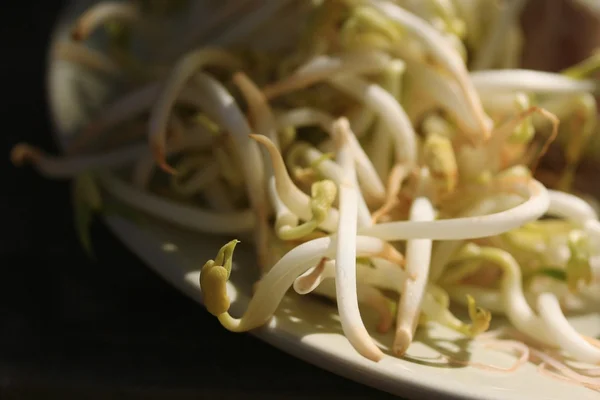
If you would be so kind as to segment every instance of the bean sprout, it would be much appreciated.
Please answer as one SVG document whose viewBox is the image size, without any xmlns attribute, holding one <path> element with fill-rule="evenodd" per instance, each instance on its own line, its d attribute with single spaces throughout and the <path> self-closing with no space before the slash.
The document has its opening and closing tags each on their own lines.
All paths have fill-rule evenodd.
<svg viewBox="0 0 600 400">
<path fill-rule="evenodd" d="M 14 165 L 30 164 L 46 177 L 75 180 L 78 214 L 86 203 L 93 212 L 105 212 L 105 198 L 184 229 L 216 235 L 243 237 L 254 245 L 261 277 L 247 309 L 239 319 L 229 314 L 228 282 L 237 240 L 228 241 L 201 269 L 200 283 L 204 305 L 229 330 L 241 333 L 267 323 L 290 288 L 303 295 L 316 294 L 335 300 L 343 332 L 357 353 L 376 363 L 384 357 L 358 310 L 363 304 L 378 316 L 377 331 L 394 331 L 393 355 L 405 356 L 421 324 L 438 323 L 488 347 L 517 354 L 519 360 L 510 368 L 463 363 L 493 371 L 512 372 L 526 362 L 537 362 L 541 373 L 597 389 L 597 367 L 570 368 L 568 362 L 600 363 L 597 341 L 575 330 L 568 318 L 576 304 L 599 301 L 593 296 L 600 274 L 600 220 L 588 202 L 569 190 L 597 126 L 596 104 L 597 82 L 589 76 L 599 68 L 598 54 L 560 73 L 526 70 L 519 65 L 523 34 L 517 21 L 525 0 L 498 5 L 493 2 L 458 0 L 330 0 L 326 1 L 265 1 L 225 2 L 214 10 L 215 19 L 208 24 L 200 6 L 187 3 L 147 7 L 134 3 L 101 2 L 81 15 L 68 35 L 53 50 L 52 57 L 98 74 L 118 90 L 69 140 L 65 158 L 51 156 L 33 146 L 18 143 L 9 155 Z M 540 161 L 550 147 L 563 153 L 567 165 L 559 171 L 559 186 L 543 185 L 550 173 Z M 505 314 L 513 327 L 510 341 L 486 333 L 493 314 Z M 172 6 L 188 7 L 189 18 L 173 27 Z M 450 310 L 454 303 L 466 309 L 470 321 L 463 321 Z M 105 27 L 109 43 L 91 43 Z M 126 33 L 127 40 L 112 33 L 115 27 Z M 77 233 L 89 244 L 84 227 Z M 303 30 L 297 38 L 290 26 Z M 180 35 L 177 46 L 167 45 Z"/>
</svg>

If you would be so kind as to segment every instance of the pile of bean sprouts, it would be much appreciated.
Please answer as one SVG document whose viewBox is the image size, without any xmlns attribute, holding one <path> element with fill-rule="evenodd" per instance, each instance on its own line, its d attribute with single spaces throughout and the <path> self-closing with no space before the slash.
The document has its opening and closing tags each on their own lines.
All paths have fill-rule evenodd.
<svg viewBox="0 0 600 400">
<path fill-rule="evenodd" d="M 118 94 L 70 139 L 65 158 L 56 158 L 26 144 L 16 145 L 11 155 L 14 164 L 31 163 L 45 176 L 74 179 L 75 206 L 84 237 L 90 213 L 102 211 L 105 195 L 179 227 L 254 242 L 261 276 L 244 316 L 234 319 L 228 312 L 230 303 L 226 287 L 237 239 L 228 242 L 201 270 L 200 283 L 206 307 L 228 330 L 239 332 L 257 328 L 269 320 L 290 287 L 301 295 L 312 293 L 336 300 L 344 335 L 359 354 L 377 363 L 384 356 L 364 325 L 358 306 L 379 316 L 378 332 L 394 331 L 393 354 L 404 356 L 419 326 L 436 322 L 483 343 L 521 354 L 514 368 L 527 361 L 538 363 L 541 372 L 600 391 L 600 346 L 598 340 L 578 333 L 564 316 L 584 304 L 600 304 L 600 224 L 593 204 L 572 193 L 577 166 L 596 129 L 596 82 L 591 77 L 600 67 L 598 54 L 564 71 L 553 73 L 519 69 L 523 38 L 518 18 L 526 0 L 316 0 L 226 1 L 207 18 L 191 2 L 157 1 L 101 2 L 88 9 L 74 24 L 71 34 L 53 49 L 55 59 L 82 66 L 118 86 Z M 536 166 L 553 141 L 561 149 L 565 163 L 558 172 L 538 171 Z M 507 316 L 511 330 L 488 331 L 492 314 Z M 467 308 L 470 321 L 462 321 L 449 309 L 455 303 Z M 300 30 L 292 48 L 276 44 L 295 35 Z M 189 16 L 188 23 L 167 24 L 181 14 Z M 93 36 L 101 37 L 102 46 L 91 45 Z M 535 177 L 552 176 L 545 186 Z"/>
</svg>

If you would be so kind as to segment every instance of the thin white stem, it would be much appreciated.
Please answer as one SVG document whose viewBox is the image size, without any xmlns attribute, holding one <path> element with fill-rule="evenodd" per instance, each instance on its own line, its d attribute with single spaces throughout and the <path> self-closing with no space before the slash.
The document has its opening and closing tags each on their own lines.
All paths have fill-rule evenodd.
<svg viewBox="0 0 600 400">
<path fill-rule="evenodd" d="M 358 302 L 363 305 L 370 307 L 370 312 L 375 312 L 379 320 L 377 328 L 377 331 L 381 333 L 385 333 L 389 330 L 393 323 L 393 317 L 392 310 L 390 306 L 390 301 L 380 290 L 359 281 L 356 290 Z M 336 301 L 336 286 L 334 281 L 330 280 L 324 280 L 313 292 L 313 293 Z"/>
<path fill-rule="evenodd" d="M 220 167 L 218 163 L 213 160 L 192 159 L 189 161 L 184 160 L 176 167 L 178 174 L 171 177 L 171 186 L 174 192 L 186 196 L 191 196 L 203 190 L 208 186 L 213 184 L 219 177 L 220 173 Z M 180 181 L 179 177 L 188 175 L 190 169 L 193 171 L 189 177 L 183 182 Z"/>
<path fill-rule="evenodd" d="M 307 145 L 303 150 L 303 155 L 309 165 L 318 162 L 315 168 L 323 177 L 331 180 L 338 185 L 342 182 L 344 173 L 341 167 L 334 161 L 323 159 L 324 154 L 315 148 Z M 357 187 L 358 203 L 358 223 L 359 227 L 368 226 L 373 225 L 370 223 L 371 219 L 371 215 L 361 190 Z"/>
<path fill-rule="evenodd" d="M 373 361 L 378 361 L 383 357 L 383 353 L 375 344 L 366 330 L 359 311 L 357 295 L 356 268 L 356 247 L 357 225 L 357 191 L 355 186 L 355 175 L 354 162 L 349 142 L 351 133 L 348 121 L 340 118 L 333 126 L 334 140 L 340 144 L 337 154 L 337 160 L 344 173 L 343 180 L 339 187 L 339 220 L 337 229 L 338 235 L 336 246 L 336 293 L 338 307 L 342 328 L 346 337 L 355 349 L 363 356 Z"/>
<path fill-rule="evenodd" d="M 546 213 L 549 203 L 549 197 L 546 189 L 539 181 L 531 180 L 527 185 L 527 190 L 521 195 L 529 197 L 525 202 L 509 210 L 484 216 L 467 217 L 444 220 L 430 221 L 402 221 L 377 224 L 371 227 L 360 230 L 360 234 L 378 237 L 384 240 L 391 241 L 413 239 L 450 240 L 471 239 L 497 235 L 521 226 L 528 222 L 536 220 Z"/>
<path fill-rule="evenodd" d="M 583 199 L 568 193 L 550 190 L 549 195 L 550 200 L 548 214 L 564 218 L 570 220 L 579 225 L 589 234 L 593 241 L 593 246 L 600 245 L 600 222 L 597 214 L 593 207 Z"/>
<path fill-rule="evenodd" d="M 75 154 L 86 150 L 93 147 L 100 134 L 119 124 L 128 120 L 132 120 L 140 116 L 145 112 L 150 109 L 160 94 L 161 87 L 160 83 L 155 82 L 130 92 L 103 108 L 100 115 L 96 116 L 89 124 L 68 146 L 66 150 L 67 154 Z M 193 91 L 189 89 L 183 89 L 176 97 L 175 102 L 194 106 L 198 106 L 197 97 Z"/>
<path fill-rule="evenodd" d="M 120 66 L 113 60 L 102 53 L 92 49 L 83 44 L 71 42 L 62 42 L 62 41 L 55 44 L 52 50 L 52 57 L 57 60 L 70 62 L 92 70 L 114 76 L 119 76 L 123 72 Z"/>
<path fill-rule="evenodd" d="M 297 216 L 292 212 L 289 209 L 283 202 L 277 193 L 275 176 L 270 176 L 268 183 L 268 192 L 271 203 L 275 211 L 275 231 L 279 232 L 284 229 L 295 228 L 298 224 L 299 220 Z"/>
<path fill-rule="evenodd" d="M 207 134 L 205 135 L 187 135 L 180 139 L 167 143 L 167 147 L 166 156 L 189 150 L 198 151 L 207 150 L 214 145 L 215 138 Z M 146 189 L 154 173 L 156 166 L 156 161 L 146 144 L 147 152 L 144 156 L 140 157 L 133 167 L 131 174 L 132 185 L 139 189 Z"/>
<path fill-rule="evenodd" d="M 550 293 L 543 293 L 538 297 L 537 306 L 541 318 L 545 325 L 547 334 L 565 351 L 572 357 L 580 361 L 595 364 L 600 363 L 600 349 L 588 342 L 576 331 L 563 314 L 558 300 L 554 294 Z"/>
<path fill-rule="evenodd" d="M 208 65 L 214 65 L 221 66 L 231 69 L 237 69 L 239 66 L 239 60 L 226 51 L 218 49 L 204 48 L 187 54 L 175 65 L 170 75 L 164 85 L 160 90 L 160 93 L 153 106 L 150 114 L 148 136 L 150 143 L 156 150 L 159 154 L 164 148 L 166 137 L 166 127 L 172 108 L 184 86 L 192 77 L 198 71 Z M 201 75 L 196 81 L 204 79 L 205 75 Z"/>
<path fill-rule="evenodd" d="M 280 148 L 278 135 L 277 134 L 275 118 L 266 98 L 254 82 L 245 73 L 239 72 L 233 76 L 233 81 L 239 88 L 246 100 L 248 104 L 256 132 L 269 138 L 278 149 Z M 267 221 L 262 222 L 262 229 L 257 230 L 257 252 L 260 265 L 265 265 L 267 259 L 268 247 Z M 265 175 L 266 179 L 270 181 L 274 180 L 274 173 L 268 159 L 268 155 L 263 151 L 263 161 L 266 170 Z M 271 196 L 278 196 L 276 190 Z M 272 201 L 269 205 L 274 205 Z"/>
<path fill-rule="evenodd" d="M 202 210 L 195 206 L 179 204 L 139 190 L 110 174 L 104 174 L 98 177 L 101 187 L 118 200 L 135 208 L 166 221 L 185 228 L 200 232 L 215 234 L 231 234 L 250 231 L 255 226 L 255 216 L 252 210 L 224 213 L 220 213 Z"/>
<path fill-rule="evenodd" d="M 268 321 L 276 310 L 279 304 L 297 277 L 301 275 L 318 263 L 322 257 L 332 257 L 335 253 L 336 241 L 335 237 L 324 237 L 304 243 L 292 249 L 281 258 L 258 283 L 256 292 L 252 298 L 245 313 L 240 319 L 236 319 L 227 314 L 220 315 L 219 319 L 226 329 L 236 332 L 240 332 L 249 330 L 259 327 Z M 356 238 L 356 255 L 362 257 L 373 257 L 382 256 L 392 251 L 391 246 L 385 242 L 375 238 L 360 236 Z"/>
<path fill-rule="evenodd" d="M 488 122 L 482 107 L 481 102 L 469 78 L 468 73 L 460 54 L 454 51 L 447 39 L 432 26 L 422 19 L 415 15 L 388 1 L 370 2 L 370 4 L 384 15 L 397 23 L 417 37 L 426 45 L 437 62 L 447 69 L 457 81 L 473 112 L 479 122 L 478 127 L 480 128 L 475 132 L 471 132 L 470 136 L 474 138 L 478 137 L 484 139 L 489 137 L 491 126 Z"/>
<path fill-rule="evenodd" d="M 298 188 L 294 183 L 288 173 L 283 158 L 277 149 L 269 139 L 261 135 L 252 135 L 253 139 L 265 146 L 269 153 L 273 167 L 277 192 L 280 198 L 283 202 L 291 211 L 302 219 L 307 221 L 312 219 L 312 213 L 310 205 L 310 197 Z M 331 208 L 328 212 L 326 219 L 318 227 L 328 232 L 335 232 L 339 218 L 338 210 Z"/>
<path fill-rule="evenodd" d="M 463 285 L 454 285 L 445 288 L 452 301 L 466 307 L 469 305 L 465 294 L 471 295 L 479 306 L 491 312 L 496 315 L 504 315 L 506 311 L 503 303 L 501 291 L 495 290 L 491 290 L 487 288 L 482 288 L 477 286 Z"/>
<path fill-rule="evenodd" d="M 600 389 L 600 379 L 591 377 L 578 373 L 566 365 L 540 350 L 530 347 L 530 351 L 532 356 L 541 360 L 543 365 L 547 364 L 560 373 L 554 375 L 558 378 L 566 379 L 567 382 L 579 384 L 583 384 L 584 386 L 588 386 L 596 390 Z"/>
<path fill-rule="evenodd" d="M 524 46 L 525 38 L 519 22 L 515 22 L 508 28 L 507 37 L 504 46 L 504 51 L 501 60 L 500 69 L 513 69 L 518 68 L 521 64 L 522 55 Z"/>
<path fill-rule="evenodd" d="M 519 20 L 520 15 L 528 0 L 511 0 L 513 1 L 503 3 L 503 8 L 500 13 L 500 15 L 496 18 L 481 47 L 475 55 L 474 59 L 471 65 L 471 70 L 479 70 L 490 69 L 495 67 L 501 54 L 503 41 L 506 40 L 506 36 L 507 32 L 514 22 Z"/>
<path fill-rule="evenodd" d="M 303 274 L 297 277 L 294 282 L 293 287 L 295 292 L 301 295 L 305 295 L 314 291 L 325 279 L 334 279 L 336 272 L 335 266 L 336 266 L 335 260 L 330 260 L 322 259 L 316 266 L 308 270 Z M 357 268 L 360 269 L 360 264 L 357 264 Z"/>
<path fill-rule="evenodd" d="M 465 241 L 446 241 L 438 242 L 434 247 L 432 259 L 430 276 L 432 281 L 435 282 L 441 277 L 450 258 Z M 491 196 L 482 200 L 472 208 L 464 212 L 460 217 L 476 217 L 505 211 L 512 206 L 507 202 L 504 195 Z M 521 202 L 520 198 L 518 201 Z"/>
<path fill-rule="evenodd" d="M 387 180 L 392 163 L 392 154 L 391 150 L 393 147 L 393 139 L 389 132 L 384 124 L 379 123 L 375 129 L 368 150 L 369 158 L 372 162 L 373 167 L 379 178 L 383 181 Z"/>
<path fill-rule="evenodd" d="M 440 106 L 454 118 L 465 133 L 477 131 L 479 122 L 476 117 L 472 112 L 468 103 L 460 91 L 460 88 L 457 83 L 433 68 L 429 66 L 414 62 L 407 62 L 408 66 L 408 73 L 414 84 L 421 90 L 430 97 L 432 106 Z"/>
<path fill-rule="evenodd" d="M 28 161 L 32 162 L 37 170 L 44 176 L 55 178 L 72 178 L 83 172 L 103 169 L 116 168 L 132 162 L 149 151 L 147 144 L 140 144 L 131 146 L 100 155 L 78 156 L 63 158 L 54 157 L 43 154 L 41 150 L 29 146 L 29 145 L 22 144 L 15 146 L 11 152 L 11 160 L 16 165 L 20 165 Z"/>
<path fill-rule="evenodd" d="M 376 115 L 374 111 L 368 107 L 362 106 L 356 108 L 347 115 L 348 120 L 349 119 L 351 127 L 357 138 L 361 138 L 365 136 L 369 131 L 376 119 Z"/>
<path fill-rule="evenodd" d="M 259 147 L 249 136 L 253 133 L 244 115 L 237 105 L 234 99 L 220 83 L 205 73 L 197 73 L 194 77 L 193 81 L 202 97 L 204 111 L 230 134 L 241 160 L 241 165 L 248 196 L 256 213 L 264 213 L 266 190 L 266 181 L 264 175 L 264 168 Z"/>
<path fill-rule="evenodd" d="M 72 37 L 76 40 L 86 40 L 94 30 L 110 21 L 116 21 L 128 23 L 137 22 L 140 18 L 140 13 L 138 7 L 131 2 L 124 2 L 102 1 L 85 11 L 78 20 L 72 32 Z"/>
<path fill-rule="evenodd" d="M 399 284 L 405 281 L 407 275 L 405 270 L 398 264 L 389 260 L 379 259 L 372 259 L 372 261 L 378 261 L 374 268 L 371 266 L 357 263 L 357 283 L 363 284 L 385 290 L 400 293 L 402 288 Z M 294 289 L 298 294 L 305 295 L 311 292 L 320 285 L 321 282 L 327 279 L 334 279 L 336 272 L 336 260 L 329 260 L 324 263 L 320 263 L 314 268 L 297 278 L 294 283 Z"/>
<path fill-rule="evenodd" d="M 275 118 L 271 109 L 265 96 L 253 81 L 245 73 L 239 72 L 232 77 L 234 82 L 239 88 L 246 100 L 249 106 L 257 133 L 268 137 L 279 150 L 279 139 L 277 135 Z"/>
<path fill-rule="evenodd" d="M 529 305 L 523 291 L 521 269 L 519 265 L 512 255 L 502 250 L 494 248 L 489 248 L 481 249 L 476 246 L 472 247 L 468 245 L 468 249 L 465 249 L 464 254 L 459 255 L 454 261 L 483 258 L 488 261 L 495 262 L 503 271 L 501 282 L 502 303 L 506 314 L 511 323 L 520 331 L 541 342 L 553 347 L 556 343 L 546 330 L 539 329 L 544 326 L 544 322 L 534 312 Z"/>
<path fill-rule="evenodd" d="M 478 48 L 480 40 L 483 36 L 481 31 L 483 26 L 481 15 L 481 1 L 477 0 L 472 1 L 455 1 L 453 2 L 456 7 L 458 13 L 458 17 L 466 24 L 466 38 L 464 39 L 469 48 Z"/>
<path fill-rule="evenodd" d="M 234 98 L 220 82 L 205 73 L 199 72 L 193 78 L 193 82 L 201 95 L 204 111 L 230 134 L 240 159 L 242 171 L 246 188 L 246 192 L 257 218 L 256 233 L 259 246 L 258 261 L 262 267 L 266 259 L 266 245 L 268 230 L 267 224 L 268 204 L 266 196 L 267 190 L 267 181 L 261 151 L 257 143 L 250 138 L 252 132 L 244 115 L 236 103 Z"/>
<path fill-rule="evenodd" d="M 336 57 L 325 55 L 317 56 L 298 68 L 291 76 L 266 87 L 264 91 L 267 98 L 273 98 L 292 91 L 301 89 L 328 79 L 341 74 L 355 74 L 359 75 L 369 73 L 380 72 L 390 60 L 390 57 L 379 51 L 358 51 L 341 55 Z"/>
<path fill-rule="evenodd" d="M 260 0 L 237 0 L 226 2 L 223 6 L 221 1 L 217 10 L 210 10 L 210 17 L 207 18 L 207 6 L 206 2 L 192 2 L 199 9 L 196 11 L 192 9 L 190 26 L 186 33 L 181 37 L 181 41 L 173 43 L 173 49 L 169 49 L 169 53 L 178 56 L 185 53 L 196 46 L 200 43 L 207 43 L 210 36 L 214 36 L 214 32 L 219 30 L 223 31 L 224 25 L 233 25 L 239 21 L 251 8 L 256 8 L 257 4 Z M 202 18 L 202 22 L 199 22 L 198 18 Z"/>
<path fill-rule="evenodd" d="M 241 38 L 245 38 L 254 32 L 258 28 L 263 25 L 272 18 L 284 8 L 290 4 L 292 0 L 280 0 L 276 1 L 266 1 L 254 11 L 245 15 L 237 22 L 233 28 L 228 30 L 211 40 L 211 42 L 222 46 L 231 44 Z"/>
<path fill-rule="evenodd" d="M 387 180 L 389 172 L 393 163 L 392 155 L 393 139 L 385 124 L 379 123 L 374 132 L 371 144 L 370 158 L 379 177 L 383 180 Z M 383 72 L 383 79 L 382 86 L 401 104 L 403 80 L 404 74 L 406 70 L 406 63 L 397 59 L 390 61 Z"/>
<path fill-rule="evenodd" d="M 597 220 L 598 216 L 593 208 L 584 200 L 571 194 L 554 190 L 548 190 L 549 198 L 550 199 L 549 206 L 547 213 L 551 215 L 569 219 L 576 223 L 583 225 L 589 220 Z"/>
<path fill-rule="evenodd" d="M 378 85 L 364 80 L 355 76 L 346 75 L 342 77 L 337 77 L 330 80 L 333 86 L 360 101 L 377 113 L 388 130 L 393 135 L 397 162 L 403 162 L 410 166 L 414 165 L 416 161 L 417 148 L 416 143 L 416 134 L 412 125 L 406 113 L 402 107 L 391 94 Z"/>
<path fill-rule="evenodd" d="M 416 329 L 426 285 L 428 280 L 431 257 L 432 239 L 414 239 L 406 242 L 406 272 L 409 278 L 397 283 L 403 287 L 396 318 L 397 322 L 393 349 L 395 354 L 400 355 L 404 354 L 412 342 L 414 333 Z M 436 217 L 436 212 L 431 202 L 425 194 L 427 190 L 429 175 L 427 170 L 423 168 L 420 178 L 418 193 L 411 207 L 409 217 L 410 221 L 433 221 Z"/>
<path fill-rule="evenodd" d="M 277 124 L 280 129 L 291 127 L 297 128 L 315 125 L 318 126 L 330 135 L 331 125 L 335 119 L 332 116 L 322 111 L 311 108 L 305 107 L 303 108 L 297 108 L 277 114 Z"/>
<path fill-rule="evenodd" d="M 597 86 L 595 82 L 590 80 L 578 80 L 556 73 L 538 71 L 521 69 L 499 70 L 478 71 L 470 73 L 470 77 L 477 90 L 483 95 L 490 92 L 499 94 L 509 92 L 534 92 L 540 94 L 572 94 L 582 92 L 594 92 Z"/>
<path fill-rule="evenodd" d="M 353 134 L 349 139 L 351 148 L 356 165 L 358 180 L 366 195 L 377 201 L 383 201 L 385 194 L 385 188 L 372 163 L 357 139 L 356 135 Z M 277 124 L 281 127 L 297 127 L 317 125 L 331 136 L 334 119 L 331 115 L 316 109 L 308 108 L 299 108 L 279 115 Z"/>
</svg>

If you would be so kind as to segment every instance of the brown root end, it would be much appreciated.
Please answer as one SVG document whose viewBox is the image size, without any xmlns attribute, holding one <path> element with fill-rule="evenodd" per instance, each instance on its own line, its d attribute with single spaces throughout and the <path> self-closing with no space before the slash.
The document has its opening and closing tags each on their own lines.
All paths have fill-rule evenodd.
<svg viewBox="0 0 600 400">
<path fill-rule="evenodd" d="M 270 100 L 278 95 L 279 90 L 278 89 L 277 85 L 275 84 L 276 85 L 271 85 L 265 86 L 262 90 L 263 93 L 266 99 Z"/>
<path fill-rule="evenodd" d="M 11 163 L 17 167 L 21 167 L 27 162 L 37 162 L 42 155 L 40 150 L 27 144 L 21 143 L 14 146 L 10 153 L 10 157 Z"/>
<path fill-rule="evenodd" d="M 166 158 L 166 152 L 163 146 L 152 142 L 151 147 L 152 151 L 155 161 L 159 167 L 161 169 L 168 174 L 172 175 L 176 175 L 177 171 L 171 166 L 167 163 Z"/>
<path fill-rule="evenodd" d="M 379 257 L 387 260 L 399 266 L 403 269 L 405 269 L 405 260 L 403 255 L 395 248 L 391 244 L 386 243 L 383 250 L 380 252 Z"/>
<path fill-rule="evenodd" d="M 585 340 L 592 345 L 598 348 L 600 348 L 600 340 L 589 336 L 583 335 L 582 335 L 584 339 Z"/>
<path fill-rule="evenodd" d="M 329 258 L 323 257 L 319 262 L 312 272 L 308 275 L 299 277 L 296 281 L 297 283 L 296 288 L 298 293 L 302 294 L 306 294 L 308 292 L 308 288 L 312 287 L 319 278 L 323 273 L 325 269 L 325 265 Z"/>
<path fill-rule="evenodd" d="M 546 110 L 545 109 L 536 107 L 535 110 L 540 114 L 551 122 L 552 126 L 552 132 L 551 134 L 543 145 L 539 153 L 536 158 L 532 163 L 531 168 L 532 175 L 534 175 L 540 161 L 548 151 L 551 145 L 555 141 L 556 137 L 557 139 L 560 122 L 557 116 Z"/>
<path fill-rule="evenodd" d="M 404 328 L 401 328 L 396 331 L 395 339 L 393 345 L 393 352 L 396 356 L 401 357 L 406 353 L 411 342 L 412 342 L 413 336 L 411 332 Z"/>
<path fill-rule="evenodd" d="M 246 84 L 248 79 L 246 75 L 242 72 L 238 71 L 233 74 L 232 78 L 231 78 L 233 83 L 241 90 L 243 89 L 241 88 L 245 88 L 245 84 Z"/>
<path fill-rule="evenodd" d="M 84 34 L 83 30 L 81 26 L 75 26 L 71 31 L 70 36 L 72 40 L 78 42 L 84 40 Z"/>
<path fill-rule="evenodd" d="M 379 318 L 379 320 L 376 328 L 378 332 L 384 334 L 388 332 L 392 328 L 394 320 L 394 316 L 388 304 L 388 300 L 378 289 L 374 293 L 369 296 L 366 300 L 366 304 L 372 307 L 377 314 Z"/>
<path fill-rule="evenodd" d="M 376 329 L 378 333 L 385 334 L 389 332 L 393 324 L 393 318 L 390 318 L 392 317 L 386 315 L 386 316 L 382 315 L 381 317 L 380 315 L 380 320 Z"/>
<path fill-rule="evenodd" d="M 384 216 L 392 211 L 395 206 L 399 205 L 399 203 L 398 199 L 394 198 L 390 200 L 392 201 L 385 200 L 387 201 L 378 209 L 372 214 L 372 222 L 373 224 L 377 224 Z"/>
<path fill-rule="evenodd" d="M 260 143 L 265 143 L 265 140 L 266 138 L 260 135 L 256 134 L 249 134 L 248 137 Z"/>
</svg>

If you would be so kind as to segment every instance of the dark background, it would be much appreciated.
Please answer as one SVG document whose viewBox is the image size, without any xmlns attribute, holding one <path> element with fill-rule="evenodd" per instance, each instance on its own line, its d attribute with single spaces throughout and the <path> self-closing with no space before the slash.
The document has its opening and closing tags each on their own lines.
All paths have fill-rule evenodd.
<svg viewBox="0 0 600 400">
<path fill-rule="evenodd" d="M 0 399 L 59 398 L 95 399 L 148 398 L 154 399 L 243 398 L 384 398 L 388 396 L 321 370 L 291 357 L 245 334 L 229 334 L 202 308 L 176 291 L 156 276 L 114 238 L 101 222 L 93 226 L 93 240 L 97 261 L 89 260 L 81 250 L 74 232 L 68 182 L 45 180 L 29 168 L 15 169 L 8 161 L 9 147 L 22 140 L 53 152 L 58 151 L 52 140 L 44 87 L 46 45 L 53 23 L 65 1 L 10 1 L 2 12 L 1 37 L 3 42 L 0 66 L 2 102 L 1 162 L 0 221 L 3 231 L 0 241 Z"/>
</svg>

